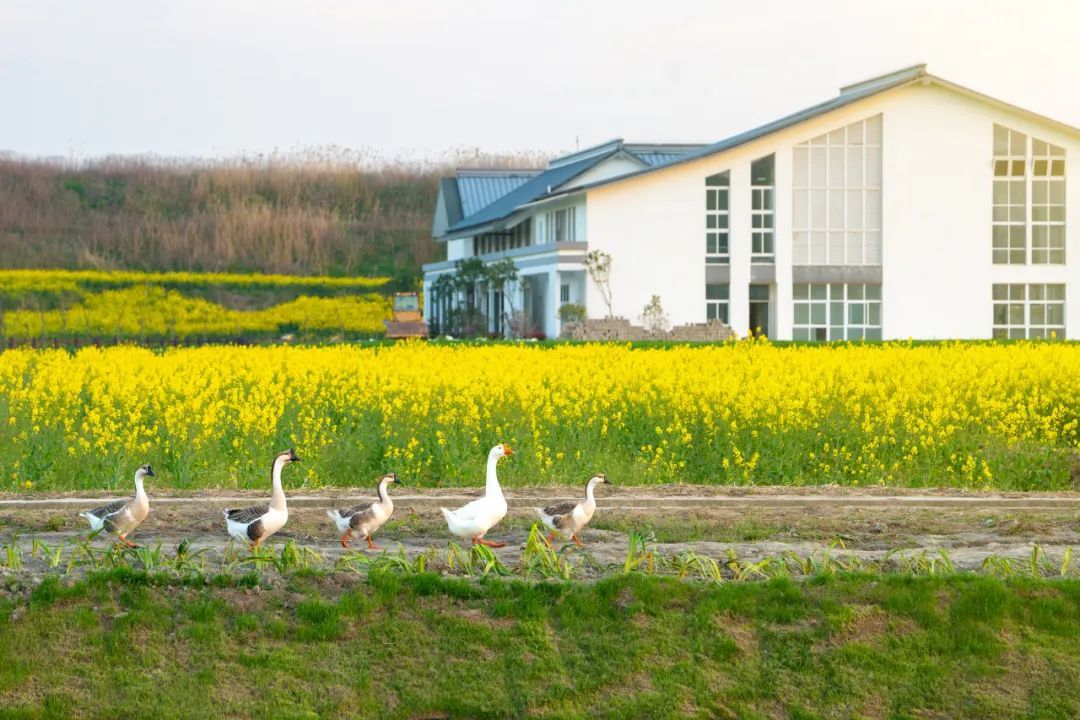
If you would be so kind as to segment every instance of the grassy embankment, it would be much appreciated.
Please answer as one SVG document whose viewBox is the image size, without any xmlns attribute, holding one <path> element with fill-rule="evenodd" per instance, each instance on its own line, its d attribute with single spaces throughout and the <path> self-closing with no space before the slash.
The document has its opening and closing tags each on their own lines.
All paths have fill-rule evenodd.
<svg viewBox="0 0 1080 720">
<path fill-rule="evenodd" d="M 299 573 L 271 587 L 254 577 L 184 587 L 124 568 L 69 584 L 52 577 L 18 598 L 0 601 L 0 718 L 75 717 L 498 717 L 919 718 L 1063 718 L 1080 716 L 1080 582 L 976 577 L 845 576 L 749 583 L 702 584 L 631 574 L 588 583 L 476 582 L 424 573 L 414 575 L 374 572 L 368 577 Z"/>
</svg>

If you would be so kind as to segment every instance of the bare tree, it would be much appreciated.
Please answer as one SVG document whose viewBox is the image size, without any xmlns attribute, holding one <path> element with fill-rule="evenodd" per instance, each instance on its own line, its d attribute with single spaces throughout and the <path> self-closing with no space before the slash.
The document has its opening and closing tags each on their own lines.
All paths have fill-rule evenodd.
<svg viewBox="0 0 1080 720">
<path fill-rule="evenodd" d="M 613 317 L 612 296 L 610 281 L 612 258 L 608 253 L 594 249 L 586 255 L 586 268 L 590 277 L 596 285 L 608 309 L 608 318 Z"/>
<path fill-rule="evenodd" d="M 643 309 L 640 319 L 644 327 L 649 333 L 658 334 L 666 333 L 670 327 L 670 321 L 668 316 L 662 306 L 660 296 L 654 294 L 650 301 Z"/>
</svg>

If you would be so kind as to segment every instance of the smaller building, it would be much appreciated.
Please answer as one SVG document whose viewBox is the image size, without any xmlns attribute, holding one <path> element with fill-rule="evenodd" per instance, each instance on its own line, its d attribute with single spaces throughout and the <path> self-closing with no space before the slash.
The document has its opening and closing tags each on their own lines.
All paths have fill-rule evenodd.
<svg viewBox="0 0 1080 720">
<path fill-rule="evenodd" d="M 619 139 L 551 160 L 546 168 L 512 169 L 458 169 L 454 177 L 441 179 L 433 228 L 434 239 L 447 245 L 447 261 L 424 265 L 425 314 L 433 335 L 447 332 L 454 314 L 470 309 L 482 327 L 473 329 L 487 334 L 556 337 L 560 330 L 559 308 L 564 305 L 586 306 L 586 210 L 584 197 L 546 199 L 553 194 L 668 163 L 700 150 L 704 145 L 682 144 L 630 144 Z M 471 268 L 487 267 L 509 260 L 516 270 L 517 279 L 502 285 L 474 272 L 465 285 L 451 282 L 460 261 L 476 259 Z"/>
</svg>

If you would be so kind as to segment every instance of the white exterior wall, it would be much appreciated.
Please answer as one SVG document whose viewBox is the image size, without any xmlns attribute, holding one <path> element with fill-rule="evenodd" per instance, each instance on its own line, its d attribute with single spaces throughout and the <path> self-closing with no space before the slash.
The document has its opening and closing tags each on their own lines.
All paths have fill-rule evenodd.
<svg viewBox="0 0 1080 720">
<path fill-rule="evenodd" d="M 646 163 L 625 155 L 616 154 L 616 155 L 595 166 L 563 186 L 564 189 L 574 188 L 633 172 L 648 167 Z"/>
<path fill-rule="evenodd" d="M 771 309 L 776 339 L 791 339 L 793 313 L 791 297 L 792 158 L 794 146 L 829 131 L 881 113 L 883 117 L 882 328 L 884 338 L 989 338 L 992 331 L 992 283 L 1066 283 L 1066 336 L 1080 339 L 1080 139 L 1034 119 L 937 86 L 915 85 L 891 90 L 719 154 L 588 191 L 587 239 L 590 248 L 611 254 L 614 314 L 636 320 L 653 294 L 658 294 L 673 324 L 705 321 L 705 177 L 728 169 L 731 173 L 730 228 L 730 317 L 733 330 L 744 335 L 748 330 L 748 288 L 750 281 L 750 164 L 754 159 L 776 153 L 776 286 Z M 991 252 L 993 127 L 994 122 L 1066 148 L 1066 266 L 993 266 Z M 607 311 L 593 282 L 587 282 L 587 306 L 590 317 L 603 317 Z"/>
<path fill-rule="evenodd" d="M 452 261 L 465 258 L 472 255 L 473 241 L 472 237 L 448 240 L 447 245 L 447 260 Z"/>
</svg>

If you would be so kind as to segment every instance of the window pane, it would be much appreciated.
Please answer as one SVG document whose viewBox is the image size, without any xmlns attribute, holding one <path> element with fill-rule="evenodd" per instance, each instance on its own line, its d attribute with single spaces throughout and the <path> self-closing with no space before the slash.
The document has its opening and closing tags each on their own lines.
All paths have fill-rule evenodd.
<svg viewBox="0 0 1080 720">
<path fill-rule="evenodd" d="M 822 303 L 815 303 L 810 306 L 810 322 L 815 325 L 823 325 L 826 323 L 825 312 L 825 305 Z"/>
<path fill-rule="evenodd" d="M 1059 303 L 1053 303 L 1046 306 L 1046 324 L 1056 326 L 1064 326 L 1064 305 Z"/>
<path fill-rule="evenodd" d="M 993 155 L 1007 155 L 1009 150 L 1008 147 L 1008 130 L 1002 126 L 994 125 L 993 134 Z"/>
<path fill-rule="evenodd" d="M 770 186 L 774 184 L 774 155 L 769 155 L 753 162 L 751 168 L 751 184 L 758 185 Z"/>
<path fill-rule="evenodd" d="M 809 295 L 808 285 L 804 284 L 795 284 L 793 288 L 793 299 L 807 299 Z"/>
<path fill-rule="evenodd" d="M 794 323 L 797 325 L 806 325 L 809 321 L 809 308 L 808 304 L 802 303 L 796 303 L 794 307 Z"/>
<path fill-rule="evenodd" d="M 814 299 L 819 299 L 823 300 L 826 299 L 827 289 L 827 285 L 810 285 L 810 297 Z"/>
</svg>

